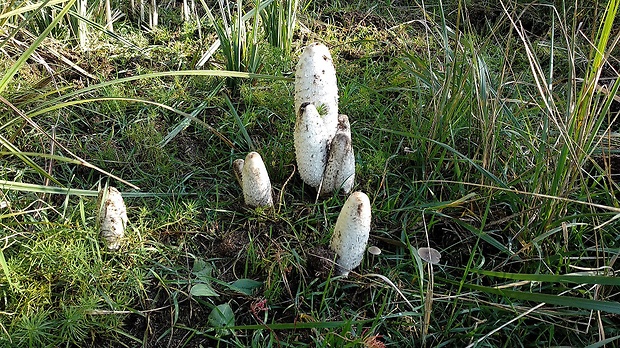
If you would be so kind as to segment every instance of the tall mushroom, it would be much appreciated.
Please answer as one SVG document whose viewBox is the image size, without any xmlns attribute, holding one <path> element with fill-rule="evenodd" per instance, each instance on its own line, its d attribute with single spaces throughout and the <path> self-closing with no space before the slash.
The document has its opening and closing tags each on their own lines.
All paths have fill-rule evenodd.
<svg viewBox="0 0 620 348">
<path fill-rule="evenodd" d="M 322 120 L 330 140 L 336 133 L 338 121 L 338 92 L 336 72 L 333 63 L 331 55 L 328 48 L 324 45 L 319 43 L 313 43 L 306 47 L 300 57 L 295 72 L 295 112 L 299 114 L 299 110 L 304 103 L 312 103 L 317 109 L 321 111 Z"/>
<path fill-rule="evenodd" d="M 233 162 L 233 169 L 239 181 L 239 175 L 243 192 L 245 204 L 252 207 L 273 207 L 273 202 L 272 193 L 270 180 L 265 166 L 260 155 L 256 152 L 250 152 L 244 160 L 237 160 Z"/>
<path fill-rule="evenodd" d="M 338 273 L 346 277 L 352 269 L 360 265 L 368 242 L 371 222 L 371 210 L 370 201 L 367 195 L 359 191 L 351 194 L 345 203 L 338 217 L 329 247 L 337 254 Z"/>
<path fill-rule="evenodd" d="M 302 103 L 299 109 L 296 120 L 294 132 L 294 144 L 296 155 L 296 160 L 299 174 L 305 183 L 315 188 L 320 187 L 327 159 L 327 154 L 330 138 L 323 124 L 321 117 L 314 104 L 308 103 Z"/>
<path fill-rule="evenodd" d="M 100 233 L 106 244 L 109 250 L 114 251 L 119 249 L 121 241 L 125 234 L 125 230 L 128 222 L 126 207 L 120 192 L 114 187 L 109 186 L 100 191 L 98 201 L 99 206 L 98 217 L 99 227 Z"/>
<path fill-rule="evenodd" d="M 329 149 L 328 157 L 323 177 L 323 181 L 321 187 L 321 194 L 323 195 L 338 191 L 341 187 L 347 195 L 351 190 L 354 184 L 355 170 L 355 159 L 354 152 L 352 147 L 350 125 L 347 116 L 341 114 L 339 117 L 338 128 L 336 134 L 332 140 Z"/>
</svg>

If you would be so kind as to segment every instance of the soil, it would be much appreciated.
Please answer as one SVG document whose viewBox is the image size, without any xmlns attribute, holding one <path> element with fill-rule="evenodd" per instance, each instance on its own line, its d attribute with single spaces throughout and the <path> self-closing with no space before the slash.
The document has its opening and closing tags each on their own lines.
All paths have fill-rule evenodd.
<svg viewBox="0 0 620 348">
<path fill-rule="evenodd" d="M 289 266 L 275 271 L 283 279 L 277 280 L 285 284 L 279 295 L 271 295 L 273 303 L 268 303 L 261 296 L 263 288 L 256 289 L 255 295 L 250 296 L 236 292 L 216 283 L 212 284 L 219 296 L 210 298 L 189 297 L 189 285 L 184 283 L 177 285 L 172 281 L 163 286 L 159 279 L 153 279 L 147 286 L 148 302 L 139 304 L 134 308 L 137 313 L 127 315 L 124 321 L 124 330 L 137 339 L 143 340 L 143 344 L 118 336 L 117 341 L 110 337 L 93 339 L 92 347 L 145 347 L 149 348 L 166 347 L 211 347 L 222 344 L 226 340 L 232 340 L 232 337 L 220 337 L 219 342 L 208 320 L 212 307 L 217 304 L 229 303 L 234 310 L 236 325 L 261 325 L 266 310 L 270 318 L 278 318 L 278 322 L 294 322 L 298 320 L 298 307 L 289 305 L 294 301 L 295 291 L 305 279 L 312 279 L 316 276 L 326 277 L 333 265 L 334 253 L 323 247 L 316 247 L 304 251 L 299 247 L 300 256 L 308 258 L 308 269 Z M 293 236 L 287 235 L 286 225 L 277 221 L 268 221 L 258 217 L 239 224 L 239 228 L 225 233 L 220 238 L 197 237 L 196 244 L 206 249 L 194 251 L 195 254 L 208 255 L 217 273 L 213 276 L 223 282 L 230 283 L 240 278 L 242 274 L 247 273 L 245 260 L 251 240 L 256 257 L 267 259 L 277 259 L 279 250 L 278 242 L 283 241 L 291 242 Z M 310 330 L 295 330 L 284 333 L 277 332 L 276 335 L 285 335 L 288 342 L 309 342 Z M 271 280 L 259 278 L 270 272 L 263 269 L 257 270 L 255 276 L 249 275 L 248 278 L 265 282 Z M 242 342 L 247 342 L 251 339 L 244 336 L 255 331 L 236 330 L 237 337 Z M 164 236 L 164 239 L 183 238 L 177 234 Z M 173 239 L 165 242 L 174 243 Z"/>
<path fill-rule="evenodd" d="M 332 250 L 326 247 L 322 246 L 317 246 L 308 250 L 308 258 L 307 262 L 308 268 L 308 273 L 312 276 L 316 277 L 323 280 L 328 278 L 330 274 L 333 274 L 334 267 L 335 263 L 335 259 L 336 255 Z"/>
</svg>

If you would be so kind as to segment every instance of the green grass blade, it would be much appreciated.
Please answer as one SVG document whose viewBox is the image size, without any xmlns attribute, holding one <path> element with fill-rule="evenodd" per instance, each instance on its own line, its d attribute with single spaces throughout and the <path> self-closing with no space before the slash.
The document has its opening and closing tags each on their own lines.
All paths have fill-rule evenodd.
<svg viewBox="0 0 620 348">
<path fill-rule="evenodd" d="M 65 188 L 18 182 L 6 180 L 0 180 L 0 190 L 9 190 L 26 192 L 51 194 L 74 195 L 82 196 L 97 197 L 100 191 L 92 190 Z M 123 197 L 139 198 L 142 197 L 168 197 L 192 195 L 189 193 L 163 193 L 141 192 L 122 192 Z"/>
<path fill-rule="evenodd" d="M 27 60 L 34 52 L 48 35 L 49 35 L 51 31 L 71 8 L 76 0 L 69 0 L 46 29 L 42 32 L 28 48 L 6 72 L 0 81 L 0 94 L 4 91 L 19 69 L 24 65 Z"/>
<path fill-rule="evenodd" d="M 492 173 L 482 167 L 466 156 L 455 149 L 449 145 L 426 137 L 416 135 L 409 132 L 401 131 L 394 130 L 381 128 L 380 131 L 391 133 L 398 135 L 407 137 L 426 141 L 431 142 L 445 149 L 461 158 L 478 170 L 481 174 L 490 179 L 494 182 L 499 186 L 505 188 L 509 187 L 505 183 Z"/>
<path fill-rule="evenodd" d="M 103 97 L 97 98 L 75 100 L 55 104 L 31 113 L 29 117 L 33 118 L 46 113 L 52 111 L 67 107 L 88 103 L 102 101 L 121 101 L 141 103 L 153 105 L 167 110 L 182 116 L 187 119 L 194 121 L 202 125 L 217 136 L 229 146 L 234 149 L 234 144 L 227 138 L 209 124 L 193 116 L 193 114 L 189 114 L 164 104 L 148 100 L 134 98 L 120 97 Z M 81 161 L 80 164 L 84 164 Z"/>
<path fill-rule="evenodd" d="M 480 291 L 486 293 L 524 301 L 529 301 L 539 303 L 543 303 L 561 306 L 581 308 L 582 309 L 599 311 L 617 314 L 620 314 L 620 303 L 617 302 L 603 301 L 567 296 L 563 296 L 548 294 L 526 292 L 489 287 L 471 284 L 464 284 L 463 287 L 473 290 Z M 453 283 L 451 280 L 447 282 Z"/>
<path fill-rule="evenodd" d="M 28 152 L 22 152 L 16 153 L 8 151 L 0 151 L 0 155 L 2 156 L 7 155 L 14 155 L 18 156 L 20 155 L 34 157 L 38 157 L 47 159 L 51 159 L 56 161 L 75 164 L 81 164 L 81 162 L 77 160 L 58 155 L 54 155 L 42 153 Z"/>
<path fill-rule="evenodd" d="M 255 147 L 246 129 L 237 112 L 228 95 L 225 95 L 225 100 L 235 121 L 239 127 L 248 147 L 251 151 L 255 150 Z"/>
<path fill-rule="evenodd" d="M 3 250 L 1 248 L 0 251 L 0 268 L 1 266 L 7 280 L 7 283 L 10 285 L 8 286 L 14 287 L 14 284 L 11 279 L 10 272 L 8 265 L 4 256 Z"/>
<path fill-rule="evenodd" d="M 80 89 L 63 95 L 41 104 L 38 109 L 46 108 L 69 99 L 75 98 L 80 95 L 106 87 L 138 80 L 162 77 L 187 76 L 199 76 L 222 77 L 232 77 L 258 79 L 293 81 L 293 79 L 288 77 L 268 75 L 259 74 L 255 74 L 244 72 L 221 70 L 183 70 L 179 71 L 165 71 L 127 77 L 103 82 Z"/>
<path fill-rule="evenodd" d="M 268 328 L 271 330 L 284 330 L 307 329 L 332 329 L 342 327 L 346 325 L 370 323 L 377 320 L 375 317 L 371 319 L 357 320 L 352 320 L 317 322 L 304 322 L 282 323 L 276 323 L 260 325 L 240 325 L 228 327 L 228 329 L 251 330 L 258 330 Z M 403 312 L 381 317 L 381 320 L 394 319 L 412 317 L 421 317 L 421 312 Z"/>
<path fill-rule="evenodd" d="M 489 271 L 478 269 L 470 269 L 470 272 L 478 274 L 507 279 L 523 281 L 549 282 L 566 283 L 589 284 L 620 286 L 620 277 L 589 275 L 581 275 L 569 274 L 561 275 L 539 274 L 532 274 L 510 273 L 505 272 Z"/>
<path fill-rule="evenodd" d="M 620 335 L 612 337 L 600 341 L 590 345 L 583 347 L 586 348 L 599 348 L 611 343 L 619 339 L 620 339 Z"/>
<path fill-rule="evenodd" d="M 17 148 L 7 139 L 4 136 L 0 135 L 0 144 L 9 150 L 8 153 L 12 154 L 19 158 L 38 173 L 44 177 L 50 180 L 59 185 L 62 185 L 56 179 L 51 176 L 42 168 L 25 154 Z"/>
<path fill-rule="evenodd" d="M 68 0 L 49 0 L 49 1 L 42 3 L 44 4 L 38 3 L 24 5 L 14 10 L 4 13 L 0 14 L 0 19 L 10 18 L 17 15 L 27 12 L 35 10 L 47 6 L 51 6 L 61 4 L 66 2 Z"/>
<path fill-rule="evenodd" d="M 186 117 L 180 122 L 167 134 L 163 138 L 158 144 L 158 145 L 163 148 L 182 131 L 188 127 L 191 123 L 192 118 L 195 118 L 200 112 L 206 108 L 208 104 L 206 102 L 202 102 L 196 109 L 191 112 L 191 117 Z"/>
<path fill-rule="evenodd" d="M 74 17 L 81 21 L 83 21 L 89 25 L 100 31 L 104 33 L 110 37 L 126 45 L 126 46 L 136 50 L 141 50 L 141 48 L 132 42 L 128 40 L 124 37 L 112 31 L 106 29 L 106 27 L 93 21 L 88 18 L 86 18 L 73 11 L 69 11 L 69 14 Z"/>
<path fill-rule="evenodd" d="M 463 227 L 479 238 L 492 245 L 499 250 L 509 255 L 513 255 L 515 253 L 493 237 L 487 232 L 481 230 L 477 228 L 466 222 L 459 219 L 451 219 L 456 223 L 462 227 Z"/>
</svg>

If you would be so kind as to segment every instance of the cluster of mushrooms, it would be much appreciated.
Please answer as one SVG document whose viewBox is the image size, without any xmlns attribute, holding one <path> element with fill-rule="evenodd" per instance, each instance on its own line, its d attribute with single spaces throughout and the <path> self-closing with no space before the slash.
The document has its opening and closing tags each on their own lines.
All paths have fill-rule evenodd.
<svg viewBox="0 0 620 348">
<path fill-rule="evenodd" d="M 324 44 L 314 43 L 307 46 L 300 57 L 295 74 L 295 105 L 296 119 L 294 131 L 294 142 L 298 172 L 304 183 L 316 189 L 321 196 L 335 193 L 342 189 L 345 194 L 349 194 L 353 187 L 355 175 L 355 160 L 352 146 L 350 124 L 347 116 L 338 113 L 338 93 L 336 73 L 329 50 Z M 350 271 L 361 264 L 368 240 L 371 222 L 371 208 L 368 196 L 362 192 L 353 192 L 347 199 L 338 217 L 329 247 L 337 256 L 337 273 L 346 277 Z M 265 166 L 260 155 L 256 152 L 251 152 L 243 159 L 238 159 L 233 162 L 233 171 L 242 188 L 245 204 L 251 207 L 269 208 L 273 206 L 271 183 Z M 100 208 L 100 230 L 110 250 L 118 250 L 127 222 L 127 218 L 124 204 L 117 190 L 110 187 L 105 192 Z"/>
</svg>

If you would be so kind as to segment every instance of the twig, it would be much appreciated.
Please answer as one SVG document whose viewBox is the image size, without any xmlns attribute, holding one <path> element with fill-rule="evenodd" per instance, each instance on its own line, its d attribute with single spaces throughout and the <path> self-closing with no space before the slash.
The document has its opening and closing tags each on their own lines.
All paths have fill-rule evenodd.
<svg viewBox="0 0 620 348">
<path fill-rule="evenodd" d="M 296 171 L 296 169 L 295 165 L 291 165 L 293 166 L 293 169 L 291 173 L 284 183 L 283 183 L 282 187 L 280 191 L 280 195 L 278 205 L 278 213 L 279 213 L 283 204 L 285 188 L 294 175 Z"/>
<path fill-rule="evenodd" d="M 404 300 L 410 307 L 413 311 L 416 311 L 415 307 L 413 306 L 405 296 L 393 282 L 388 278 L 380 274 L 371 273 L 369 274 L 365 274 L 361 276 L 366 277 L 376 277 L 381 279 L 391 286 Z"/>
</svg>

